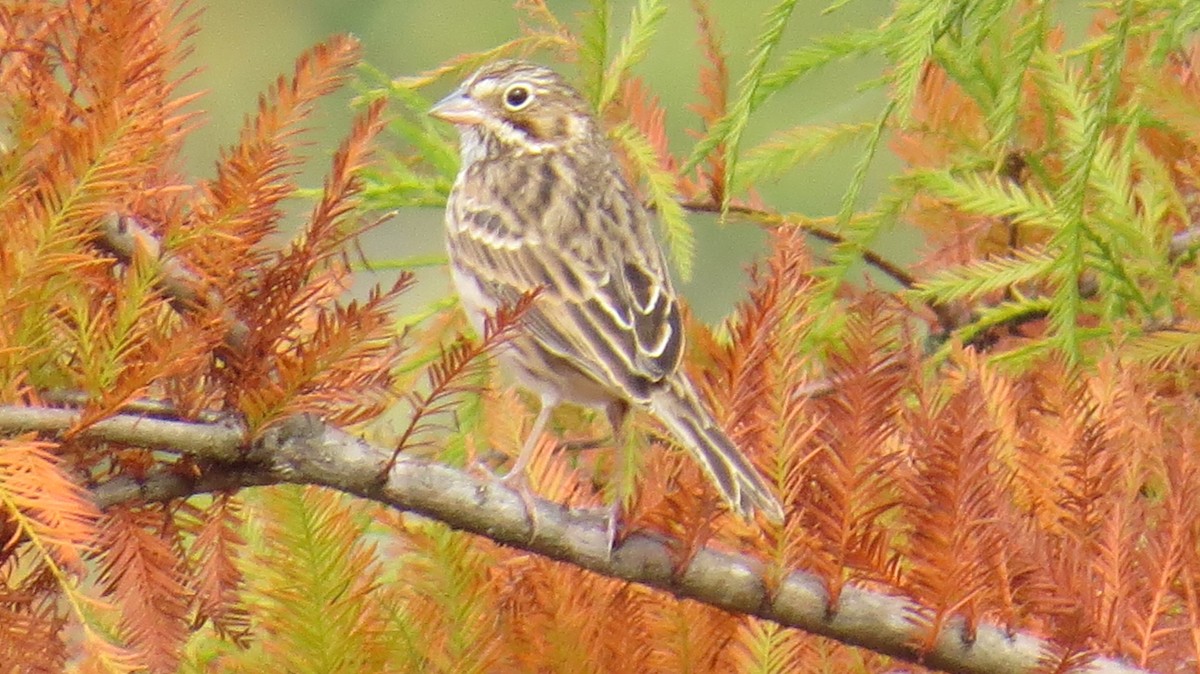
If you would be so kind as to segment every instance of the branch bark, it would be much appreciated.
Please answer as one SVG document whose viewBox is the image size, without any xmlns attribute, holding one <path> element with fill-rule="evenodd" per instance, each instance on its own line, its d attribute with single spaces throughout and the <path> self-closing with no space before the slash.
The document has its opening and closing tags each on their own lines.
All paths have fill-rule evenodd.
<svg viewBox="0 0 1200 674">
<path fill-rule="evenodd" d="M 226 424 L 186 423 L 124 413 L 77 431 L 80 436 L 190 454 L 213 463 L 198 477 L 182 476 L 163 469 L 140 481 L 121 476 L 92 488 L 100 507 L 183 498 L 196 494 L 277 483 L 322 485 L 444 522 L 449 526 L 615 578 L 643 584 L 730 611 L 755 616 L 944 671 L 975 674 L 1034 672 L 1052 644 L 1034 636 L 982 624 L 970 640 L 961 622 L 950 622 L 929 653 L 919 653 L 911 646 L 920 637 L 912 619 L 922 609 L 905 598 L 848 586 L 837 605 L 831 608 L 820 577 L 797 571 L 789 572 L 773 594 L 766 589 L 763 564 L 753 558 L 704 549 L 679 571 L 667 541 L 647 535 L 631 535 L 608 555 L 603 514 L 574 510 L 537 498 L 525 498 L 497 481 L 483 479 L 435 462 L 403 456 L 383 475 L 392 450 L 374 446 L 308 415 L 292 417 L 246 444 L 242 430 Z M 75 427 L 80 417 L 76 412 L 54 408 L 0 406 L 0 435 L 21 432 L 63 433 Z M 1073 671 L 1094 674 L 1132 674 L 1145 671 L 1103 658 Z"/>
</svg>

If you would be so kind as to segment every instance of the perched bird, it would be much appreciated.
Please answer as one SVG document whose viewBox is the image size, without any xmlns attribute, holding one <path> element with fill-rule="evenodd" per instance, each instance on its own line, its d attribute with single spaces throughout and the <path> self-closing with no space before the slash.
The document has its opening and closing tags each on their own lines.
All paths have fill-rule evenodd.
<svg viewBox="0 0 1200 674">
<path fill-rule="evenodd" d="M 515 336 L 499 357 L 524 386 L 540 395 L 542 407 L 509 475 L 522 474 L 552 409 L 561 401 L 604 408 L 618 435 L 630 408 L 644 409 L 659 419 L 700 465 L 732 509 L 748 519 L 757 508 L 773 521 L 783 521 L 783 508 L 754 468 L 719 427 L 680 367 L 684 341 L 679 305 L 646 212 L 621 170 L 585 99 L 552 70 L 526 62 L 502 61 L 483 67 L 429 111 L 432 116 L 456 124 L 461 136 L 461 168 L 448 200 L 445 222 L 450 268 L 463 306 L 479 330 L 486 314 L 532 290 L 541 289 Z"/>
</svg>

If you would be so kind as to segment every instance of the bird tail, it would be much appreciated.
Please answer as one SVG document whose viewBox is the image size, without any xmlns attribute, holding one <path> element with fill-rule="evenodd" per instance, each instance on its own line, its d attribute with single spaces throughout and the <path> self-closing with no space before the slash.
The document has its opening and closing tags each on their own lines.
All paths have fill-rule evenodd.
<svg viewBox="0 0 1200 674">
<path fill-rule="evenodd" d="M 781 524 L 785 516 L 782 507 L 757 470 L 721 429 L 690 383 L 682 377 L 672 377 L 666 385 L 652 393 L 649 408 L 699 463 L 710 480 L 733 509 L 746 519 L 751 519 L 756 508 L 773 522 Z"/>
</svg>

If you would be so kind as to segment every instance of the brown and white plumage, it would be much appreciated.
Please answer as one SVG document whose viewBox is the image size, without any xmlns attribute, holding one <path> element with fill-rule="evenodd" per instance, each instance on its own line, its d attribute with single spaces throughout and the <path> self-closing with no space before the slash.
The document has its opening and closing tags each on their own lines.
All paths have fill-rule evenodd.
<svg viewBox="0 0 1200 674">
<path fill-rule="evenodd" d="M 522 471 L 552 408 L 562 401 L 604 407 L 617 425 L 630 406 L 651 411 L 698 461 L 731 506 L 746 517 L 758 508 L 774 521 L 782 520 L 782 509 L 756 471 L 719 428 L 680 369 L 683 336 L 679 306 L 645 210 L 626 181 L 585 100 L 550 69 L 527 63 L 506 61 L 483 67 L 432 109 L 431 114 L 456 124 L 460 130 L 463 164 L 447 204 L 446 227 L 451 270 L 465 309 L 479 328 L 485 314 L 538 288 L 538 298 L 523 319 L 523 330 L 501 356 L 523 385 L 542 395 L 542 410 L 513 470 Z"/>
</svg>

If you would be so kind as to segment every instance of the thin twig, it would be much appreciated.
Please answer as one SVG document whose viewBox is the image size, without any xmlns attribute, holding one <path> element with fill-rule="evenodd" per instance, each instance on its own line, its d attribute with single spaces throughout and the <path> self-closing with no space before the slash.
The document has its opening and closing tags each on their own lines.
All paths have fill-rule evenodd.
<svg viewBox="0 0 1200 674">
<path fill-rule="evenodd" d="M 840 235 L 799 218 L 739 204 L 731 204 L 725 212 L 742 216 L 758 224 L 770 227 L 792 226 L 798 228 L 817 239 L 835 245 L 845 244 L 846 240 Z M 969 311 L 955 312 L 948 306 L 931 302 L 926 304 L 927 308 L 935 314 L 939 323 L 941 340 L 934 340 L 939 343 L 949 338 L 951 334 L 972 322 L 975 314 Z M 902 268 L 873 251 L 863 249 L 860 253 L 864 261 L 907 289 L 915 288 L 921 282 Z M 1200 226 L 1193 226 L 1172 236 L 1168 246 L 1169 260 L 1176 261 L 1187 255 L 1193 254 L 1200 245 Z M 722 213 L 721 206 L 710 201 L 695 200 L 681 202 L 682 207 L 693 212 Z M 1043 312 L 1033 311 L 1013 318 L 992 328 L 1008 326 L 1012 328 L 1043 317 Z M 1085 277 L 1079 281 L 1084 298 L 1094 296 L 1098 289 L 1094 279 Z M 824 393 L 828 386 L 819 386 L 819 392 Z M 971 341 L 977 344 L 981 342 L 981 337 Z"/>
<path fill-rule="evenodd" d="M 794 227 L 817 239 L 836 246 L 847 244 L 847 240 L 842 235 L 814 224 L 806 219 L 739 204 L 732 204 L 723 212 L 721 206 L 710 201 L 684 201 L 680 203 L 684 209 L 694 212 L 717 213 L 729 213 L 743 217 L 757 224 L 768 227 Z M 864 262 L 890 278 L 903 288 L 908 289 L 914 288 L 920 281 L 900 266 L 877 253 L 868 249 L 863 249 L 858 251 Z M 928 301 L 925 305 L 935 316 L 942 330 L 947 333 L 957 327 L 957 318 L 948 306 Z"/>
<path fill-rule="evenodd" d="M 743 205 L 730 204 L 725 212 L 742 216 L 759 224 L 776 227 L 781 226 L 793 226 L 822 241 L 836 245 L 846 244 L 846 239 L 839 234 L 793 217 Z M 904 288 L 912 288 L 917 284 L 918 280 L 897 264 L 870 250 L 859 251 L 864 261 L 895 281 Z M 687 211 L 721 214 L 722 210 L 720 205 L 707 201 L 682 201 L 681 206 Z"/>
</svg>

